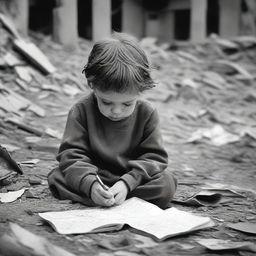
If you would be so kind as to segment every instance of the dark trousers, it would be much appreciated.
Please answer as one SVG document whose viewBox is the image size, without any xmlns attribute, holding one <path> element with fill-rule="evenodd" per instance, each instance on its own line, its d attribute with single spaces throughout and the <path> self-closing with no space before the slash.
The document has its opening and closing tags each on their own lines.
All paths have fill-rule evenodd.
<svg viewBox="0 0 256 256">
<path fill-rule="evenodd" d="M 165 171 L 156 175 L 148 182 L 144 184 L 139 186 L 128 194 L 127 198 L 136 197 L 143 199 L 156 205 L 163 209 L 166 208 L 173 197 L 177 187 L 177 181 L 176 179 L 169 170 L 165 170 Z M 67 199 L 71 200 L 75 202 L 79 202 L 88 206 L 95 206 L 94 202 L 89 198 L 82 194 L 78 194 L 67 186 L 65 179 L 62 173 L 59 168 L 55 168 L 49 173 L 48 178 L 49 187 L 53 195 L 57 198 L 62 200 Z M 109 180 L 103 176 L 102 179 L 105 184 L 110 184 Z"/>
</svg>

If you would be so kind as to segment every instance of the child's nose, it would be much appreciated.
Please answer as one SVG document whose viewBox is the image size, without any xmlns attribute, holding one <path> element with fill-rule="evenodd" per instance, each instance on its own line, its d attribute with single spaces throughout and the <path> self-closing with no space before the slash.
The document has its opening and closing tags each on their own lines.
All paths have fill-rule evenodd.
<svg viewBox="0 0 256 256">
<path fill-rule="evenodd" d="M 122 113 L 122 107 L 120 106 L 114 106 L 112 109 L 112 113 L 117 115 Z"/>
</svg>

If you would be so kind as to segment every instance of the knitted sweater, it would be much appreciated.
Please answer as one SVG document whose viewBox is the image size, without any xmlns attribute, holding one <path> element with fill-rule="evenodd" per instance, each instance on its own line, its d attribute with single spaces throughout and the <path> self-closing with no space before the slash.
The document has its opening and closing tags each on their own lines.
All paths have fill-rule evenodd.
<svg viewBox="0 0 256 256">
<path fill-rule="evenodd" d="M 92 184 L 96 181 L 96 172 L 100 175 L 108 177 L 112 184 L 106 185 L 112 185 L 119 180 L 123 180 L 130 191 L 134 190 L 137 186 L 150 180 L 155 175 L 161 172 L 167 167 L 168 161 L 168 157 L 167 153 L 163 147 L 161 135 L 159 129 L 159 119 L 156 110 L 147 102 L 140 100 L 137 101 L 134 111 L 130 116 L 120 121 L 112 121 L 100 113 L 95 95 L 93 93 L 83 98 L 72 107 L 68 115 L 67 121 L 63 137 L 57 157 L 59 163 L 59 167 L 63 174 L 67 184 L 70 188 L 78 193 L 82 193 L 89 197 Z"/>
</svg>

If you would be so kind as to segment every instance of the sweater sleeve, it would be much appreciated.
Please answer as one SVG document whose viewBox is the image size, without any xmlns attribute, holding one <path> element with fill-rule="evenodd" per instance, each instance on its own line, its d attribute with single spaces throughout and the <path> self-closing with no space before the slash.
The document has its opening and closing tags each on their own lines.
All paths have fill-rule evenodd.
<svg viewBox="0 0 256 256">
<path fill-rule="evenodd" d="M 86 120 L 82 120 L 82 118 L 78 107 L 74 106 L 69 112 L 65 129 L 62 141 L 57 158 L 59 162 L 59 167 L 63 174 L 65 178 L 67 184 L 70 188 L 78 193 L 84 193 L 88 197 L 90 197 L 90 190 L 92 185 L 96 180 L 95 175 L 97 171 L 97 167 L 92 163 L 90 150 L 89 149 L 89 145 L 88 134 L 86 126 Z"/>
<path fill-rule="evenodd" d="M 125 182 L 128 187 L 130 191 L 134 190 L 136 187 L 144 182 L 147 182 L 151 180 L 153 176 L 163 171 L 167 167 L 168 163 L 168 154 L 164 148 L 159 126 L 159 118 L 155 109 L 150 116 L 145 126 L 144 130 L 144 134 L 140 144 L 138 147 L 138 151 L 137 158 L 129 161 L 128 166 L 130 171 L 122 176 L 121 179 Z"/>
</svg>

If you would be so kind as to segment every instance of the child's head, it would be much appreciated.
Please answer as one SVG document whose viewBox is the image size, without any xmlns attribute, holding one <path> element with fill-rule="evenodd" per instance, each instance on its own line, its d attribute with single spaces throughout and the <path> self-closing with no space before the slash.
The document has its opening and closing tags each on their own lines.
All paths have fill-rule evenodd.
<svg viewBox="0 0 256 256">
<path fill-rule="evenodd" d="M 147 89 L 154 87 L 154 83 L 150 75 L 150 69 L 148 60 L 145 53 L 136 40 L 136 39 L 129 35 L 122 33 L 114 33 L 111 38 L 96 42 L 89 56 L 87 65 L 85 66 L 83 71 L 88 81 L 89 86 L 93 89 L 96 89 L 103 92 L 113 92 L 124 93 L 126 92 L 139 93 Z"/>
<path fill-rule="evenodd" d="M 133 37 L 120 33 L 115 33 L 112 38 L 99 41 L 94 46 L 88 58 L 88 62 L 83 71 L 88 81 L 89 86 L 93 89 L 96 97 L 99 110 L 104 116 L 113 121 L 119 121 L 131 115 L 135 108 L 140 92 L 154 87 L 154 83 L 150 75 L 150 67 L 145 53 Z"/>
</svg>

